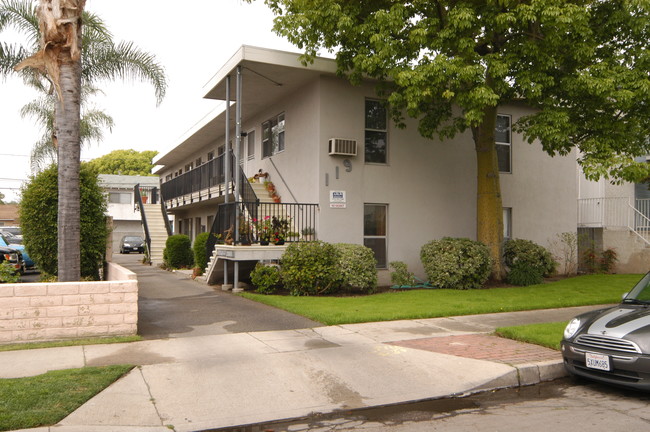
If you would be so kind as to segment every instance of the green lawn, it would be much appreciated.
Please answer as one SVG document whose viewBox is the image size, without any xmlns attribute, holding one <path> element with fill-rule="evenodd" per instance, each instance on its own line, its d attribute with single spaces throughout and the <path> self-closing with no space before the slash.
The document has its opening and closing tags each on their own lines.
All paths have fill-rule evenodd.
<svg viewBox="0 0 650 432">
<path fill-rule="evenodd" d="M 560 350 L 560 342 L 563 336 L 563 331 L 567 324 L 566 320 L 565 322 L 559 322 L 536 324 L 497 328 L 495 332 L 499 336 L 520 341 L 539 345 L 558 350 Z"/>
<path fill-rule="evenodd" d="M 88 400 L 132 369 L 131 365 L 120 365 L 118 366 L 96 367 L 55 371 L 32 377 L 0 380 L 0 431 L 23 429 L 56 424 Z"/>
<path fill-rule="evenodd" d="M 642 275 L 588 275 L 565 279 L 555 282 L 525 287 L 514 287 L 471 290 L 448 290 L 426 289 L 384 293 L 364 296 L 336 297 L 300 297 L 241 293 L 244 297 L 298 314 L 327 325 L 451 316 L 566 307 L 599 304 L 619 303 L 622 294 L 630 290 Z"/>
</svg>

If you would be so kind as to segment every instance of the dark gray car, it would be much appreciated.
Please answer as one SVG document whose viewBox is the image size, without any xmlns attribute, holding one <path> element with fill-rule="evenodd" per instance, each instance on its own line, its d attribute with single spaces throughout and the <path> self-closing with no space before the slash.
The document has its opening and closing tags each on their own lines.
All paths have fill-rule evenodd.
<svg viewBox="0 0 650 432">
<path fill-rule="evenodd" d="M 142 237 L 136 236 L 124 236 L 121 241 L 120 246 L 120 252 L 121 254 L 133 252 L 144 253 L 145 248 L 144 247 L 144 241 Z"/>
<path fill-rule="evenodd" d="M 650 273 L 647 273 L 624 298 L 618 306 L 585 313 L 574 318 L 567 325 L 561 345 L 565 368 L 570 374 L 612 384 L 625 386 L 643 390 L 650 390 Z"/>
</svg>

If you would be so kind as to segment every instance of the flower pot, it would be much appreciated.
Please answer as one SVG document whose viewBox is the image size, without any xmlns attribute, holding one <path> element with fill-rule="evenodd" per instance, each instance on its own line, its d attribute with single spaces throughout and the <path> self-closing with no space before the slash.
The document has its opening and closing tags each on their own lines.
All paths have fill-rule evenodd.
<svg viewBox="0 0 650 432">
<path fill-rule="evenodd" d="M 142 196 L 141 199 L 142 199 L 142 203 L 145 204 L 147 203 L 148 197 L 146 196 Z"/>
<path fill-rule="evenodd" d="M 264 246 L 269 245 L 269 241 L 267 240 L 260 240 L 260 245 Z"/>
<path fill-rule="evenodd" d="M 284 245 L 285 244 L 285 240 L 283 238 L 282 240 L 278 240 L 274 242 L 274 244 L 280 246 L 280 245 Z"/>
</svg>

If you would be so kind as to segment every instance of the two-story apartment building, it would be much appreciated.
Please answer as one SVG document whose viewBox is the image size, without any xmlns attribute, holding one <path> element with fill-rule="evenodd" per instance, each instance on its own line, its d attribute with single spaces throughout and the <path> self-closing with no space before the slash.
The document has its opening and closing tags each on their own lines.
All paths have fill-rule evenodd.
<svg viewBox="0 0 650 432">
<path fill-rule="evenodd" d="M 175 231 L 192 236 L 210 229 L 216 216 L 217 204 L 224 201 L 223 164 L 227 134 L 234 150 L 239 146 L 238 160 L 247 178 L 261 170 L 269 175 L 284 203 L 315 203 L 318 209 L 314 224 L 317 238 L 324 241 L 364 244 L 374 250 L 379 270 L 386 270 L 390 261 L 404 261 L 419 277 L 424 277 L 419 255 L 421 246 L 431 240 L 447 236 L 476 238 L 476 217 L 477 174 L 473 139 L 469 131 L 446 141 L 426 139 L 418 133 L 416 120 L 408 119 L 406 129 L 395 128 L 370 81 L 356 87 L 337 75 L 334 59 L 317 58 L 312 65 L 302 66 L 298 54 L 243 45 L 207 84 L 205 98 L 231 101 L 230 108 L 205 119 L 184 136 L 175 148 L 155 159 L 167 211 L 175 216 Z M 506 237 L 530 239 L 544 246 L 560 232 L 576 231 L 577 209 L 577 180 L 575 154 L 551 158 L 536 144 L 529 145 L 510 127 L 521 116 L 531 112 L 526 106 L 514 104 L 499 107 L 497 136 Z M 388 271 L 380 272 L 380 283 L 389 283 Z M 237 147 L 237 130 L 241 140 Z"/>
</svg>

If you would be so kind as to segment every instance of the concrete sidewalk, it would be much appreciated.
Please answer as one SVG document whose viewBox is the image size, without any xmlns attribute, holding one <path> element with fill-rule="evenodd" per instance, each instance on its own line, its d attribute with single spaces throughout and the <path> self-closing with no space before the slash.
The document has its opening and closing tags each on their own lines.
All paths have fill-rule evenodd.
<svg viewBox="0 0 650 432">
<path fill-rule="evenodd" d="M 334 326 L 297 330 L 256 332 L 145 341 L 126 344 L 100 345 L 6 352 L 0 354 L 0 378 L 19 377 L 40 374 L 49 370 L 126 363 L 141 365 L 95 397 L 54 427 L 36 428 L 31 431 L 79 432 L 140 431 L 194 431 L 306 416 L 312 414 L 466 394 L 483 390 L 532 384 L 565 376 L 560 354 L 553 350 L 505 340 L 489 335 L 498 326 L 566 320 L 577 314 L 596 307 L 575 308 Z"/>
</svg>

